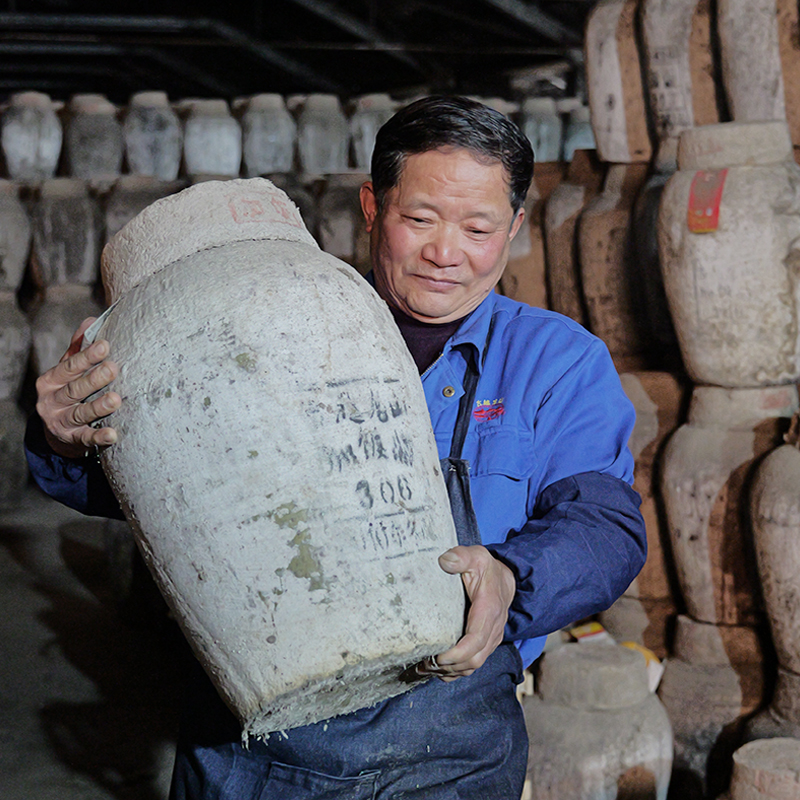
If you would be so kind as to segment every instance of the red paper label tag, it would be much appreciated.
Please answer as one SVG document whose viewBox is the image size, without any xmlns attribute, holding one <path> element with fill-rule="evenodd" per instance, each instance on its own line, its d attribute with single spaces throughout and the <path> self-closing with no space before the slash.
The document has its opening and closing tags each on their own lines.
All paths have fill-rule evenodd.
<svg viewBox="0 0 800 800">
<path fill-rule="evenodd" d="M 690 189 L 687 216 L 687 224 L 690 231 L 696 233 L 704 233 L 713 232 L 718 230 L 720 206 L 728 168 L 717 170 L 701 170 L 695 173 Z"/>
</svg>

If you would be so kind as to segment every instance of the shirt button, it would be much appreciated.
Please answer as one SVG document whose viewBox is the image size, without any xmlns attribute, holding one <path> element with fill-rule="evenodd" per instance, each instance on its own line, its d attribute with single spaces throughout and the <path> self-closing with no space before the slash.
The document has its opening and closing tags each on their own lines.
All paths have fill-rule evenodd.
<svg viewBox="0 0 800 800">
<path fill-rule="evenodd" d="M 455 391 L 454 387 L 450 386 L 446 386 L 442 391 L 443 395 L 448 398 L 453 397 L 455 393 Z"/>
</svg>

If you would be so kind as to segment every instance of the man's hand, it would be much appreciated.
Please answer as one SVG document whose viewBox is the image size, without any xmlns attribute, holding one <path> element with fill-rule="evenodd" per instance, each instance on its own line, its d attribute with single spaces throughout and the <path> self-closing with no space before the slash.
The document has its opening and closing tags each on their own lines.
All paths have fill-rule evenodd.
<svg viewBox="0 0 800 800">
<path fill-rule="evenodd" d="M 444 571 L 451 574 L 461 574 L 470 604 L 464 636 L 449 650 L 431 659 L 427 659 L 415 668 L 420 675 L 433 674 L 448 682 L 471 674 L 481 666 L 502 641 L 509 608 L 516 591 L 516 582 L 512 571 L 482 546 L 456 546 L 439 557 L 439 563 Z"/>
<path fill-rule="evenodd" d="M 93 428 L 90 424 L 108 415 L 120 407 L 122 398 L 114 392 L 109 392 L 89 402 L 82 402 L 89 396 L 108 385 L 118 374 L 117 364 L 105 360 L 110 352 L 108 342 L 100 339 L 85 350 L 80 349 L 85 331 L 95 319 L 87 318 L 72 337 L 70 346 L 58 364 L 40 376 L 36 382 L 37 400 L 36 409 L 44 424 L 45 436 L 51 448 L 58 454 L 67 458 L 83 457 L 91 447 L 106 447 L 117 441 L 116 431 L 111 427 Z"/>
</svg>

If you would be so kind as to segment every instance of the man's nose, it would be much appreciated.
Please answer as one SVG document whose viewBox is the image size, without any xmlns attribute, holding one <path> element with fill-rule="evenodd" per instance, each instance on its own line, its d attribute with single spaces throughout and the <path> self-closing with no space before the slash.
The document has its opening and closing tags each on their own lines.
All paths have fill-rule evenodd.
<svg viewBox="0 0 800 800">
<path fill-rule="evenodd" d="M 422 249 L 422 258 L 438 267 L 458 266 L 462 263 L 464 256 L 460 241 L 460 232 L 450 226 L 438 226 Z"/>
</svg>

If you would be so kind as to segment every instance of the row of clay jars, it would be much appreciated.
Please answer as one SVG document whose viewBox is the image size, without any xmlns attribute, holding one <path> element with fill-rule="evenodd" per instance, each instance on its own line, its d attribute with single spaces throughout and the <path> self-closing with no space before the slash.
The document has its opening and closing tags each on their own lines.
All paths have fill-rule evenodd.
<svg viewBox="0 0 800 800">
<path fill-rule="evenodd" d="M 529 754 L 525 797 L 531 800 L 603 800 L 616 797 L 666 799 L 670 778 L 673 751 L 671 726 L 664 708 L 649 690 L 645 661 L 642 654 L 622 646 L 597 644 L 570 644 L 545 653 L 540 669 L 537 694 L 522 699 L 529 739 Z"/>
<path fill-rule="evenodd" d="M 794 145 L 800 145 L 800 43 L 797 39 L 798 7 L 792 0 L 722 0 L 717 6 L 714 22 L 708 0 L 600 0 L 587 21 L 586 56 L 589 97 L 598 150 L 603 160 L 626 163 L 649 159 L 648 123 L 642 76 L 639 67 L 640 49 L 646 66 L 649 101 L 659 144 L 656 165 L 659 171 L 674 171 L 678 134 L 690 127 L 718 123 L 721 118 L 718 85 L 723 86 L 734 121 L 788 120 Z M 721 65 L 715 63 L 712 41 L 716 32 L 720 41 Z M 641 16 L 642 38 L 641 49 L 636 39 L 635 20 L 637 11 Z"/>
<path fill-rule="evenodd" d="M 644 567 L 625 592 L 609 609 L 600 615 L 601 623 L 617 641 L 633 641 L 645 646 L 663 659 L 667 654 L 669 625 L 676 612 L 674 570 L 668 530 L 663 517 L 658 482 L 658 463 L 665 443 L 678 427 L 683 417 L 688 388 L 673 374 L 655 371 L 621 373 L 620 378 L 623 387 L 636 412 L 636 422 L 628 444 L 635 461 L 634 488 L 641 497 L 641 511 L 646 525 L 648 553 Z"/>
<path fill-rule="evenodd" d="M 68 175 L 85 179 L 110 180 L 121 172 L 124 150 L 130 172 L 172 181 L 177 176 L 182 162 L 188 175 L 238 176 L 244 155 L 244 172 L 249 175 L 291 170 L 296 143 L 301 169 L 312 174 L 347 172 L 351 127 L 357 156 L 363 164 L 370 156 L 376 128 L 392 114 L 392 104 L 374 98 L 361 104 L 349 124 L 335 95 L 310 95 L 305 101 L 296 126 L 280 95 L 258 95 L 242 104 L 241 126 L 224 100 L 187 100 L 176 105 L 184 117 L 184 126 L 163 92 L 145 92 L 132 96 L 123 124 L 118 121 L 116 108 L 101 95 L 76 95 L 64 110 L 65 133 L 58 115 L 60 105 L 42 93 L 29 92 L 13 95 L 2 117 L 2 144 L 9 175 L 15 180 L 36 181 L 54 177 L 61 156 L 62 134 L 65 139 L 65 167 Z"/>
<path fill-rule="evenodd" d="M 686 368 L 693 379 L 700 383 L 732 387 L 757 387 L 791 382 L 800 379 L 800 331 L 798 324 L 797 270 L 800 234 L 800 168 L 792 160 L 792 146 L 787 123 L 776 121 L 759 123 L 729 123 L 693 128 L 680 135 L 679 170 L 668 182 L 662 197 L 658 223 L 659 248 L 665 288 Z"/>
<path fill-rule="evenodd" d="M 42 182 L 37 198 L 31 202 L 33 230 L 32 280 L 39 288 L 67 284 L 92 285 L 98 277 L 99 245 L 110 238 L 138 213 L 154 201 L 185 188 L 184 180 L 164 181 L 142 176 L 127 175 L 119 177 L 104 195 L 101 203 L 82 180 L 58 178 Z M 323 249 L 352 264 L 365 274 L 370 267 L 369 246 L 359 200 L 359 186 L 369 177 L 365 174 L 328 175 L 325 181 L 302 180 L 291 174 L 274 174 L 270 178 L 293 198 L 308 226 L 318 238 Z M 31 236 L 31 220 L 17 197 L 18 187 L 10 181 L 0 181 L 0 248 L 4 255 L 0 267 L 0 287 L 16 291 L 26 267 Z"/>
</svg>

